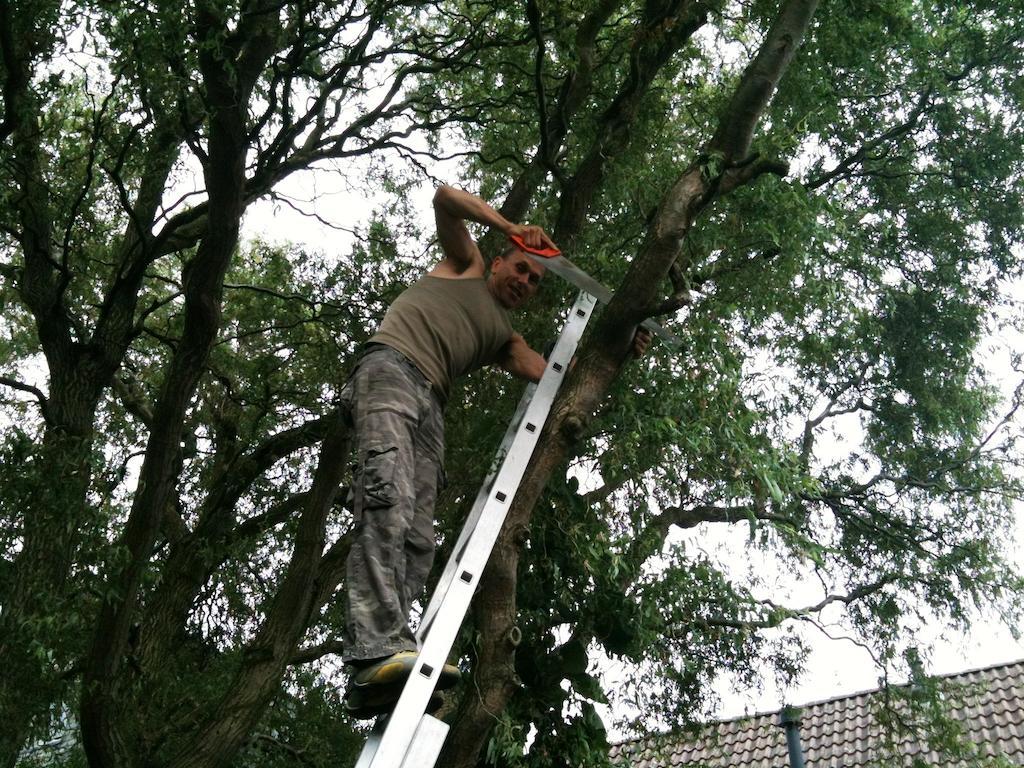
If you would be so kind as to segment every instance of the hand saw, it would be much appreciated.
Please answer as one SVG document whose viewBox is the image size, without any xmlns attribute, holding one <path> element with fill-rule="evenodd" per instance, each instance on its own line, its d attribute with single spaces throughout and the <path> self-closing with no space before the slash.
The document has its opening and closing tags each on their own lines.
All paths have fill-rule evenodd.
<svg viewBox="0 0 1024 768">
<path fill-rule="evenodd" d="M 509 239 L 518 248 L 539 263 L 579 289 L 591 295 L 601 303 L 607 305 L 613 296 L 612 291 L 569 260 L 556 248 L 534 248 L 529 246 L 517 235 L 510 235 Z M 641 321 L 640 325 L 653 333 L 675 348 L 682 348 L 682 340 L 651 319 Z"/>
</svg>

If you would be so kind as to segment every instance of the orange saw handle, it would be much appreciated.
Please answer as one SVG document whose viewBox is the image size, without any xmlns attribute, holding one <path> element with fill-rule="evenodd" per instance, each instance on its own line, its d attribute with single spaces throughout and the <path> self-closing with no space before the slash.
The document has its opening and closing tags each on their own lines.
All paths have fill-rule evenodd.
<svg viewBox="0 0 1024 768">
<path fill-rule="evenodd" d="M 546 258 L 553 258 L 561 255 L 561 251 L 556 248 L 535 248 L 527 245 L 519 235 L 510 235 L 509 240 L 518 248 L 525 252 L 538 256 Z"/>
</svg>

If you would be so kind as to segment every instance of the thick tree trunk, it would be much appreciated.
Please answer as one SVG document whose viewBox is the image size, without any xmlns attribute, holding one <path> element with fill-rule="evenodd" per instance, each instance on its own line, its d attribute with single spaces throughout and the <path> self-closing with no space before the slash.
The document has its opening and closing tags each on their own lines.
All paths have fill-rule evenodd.
<svg viewBox="0 0 1024 768">
<path fill-rule="evenodd" d="M 44 171 L 46 159 L 41 147 L 40 105 L 31 87 L 34 45 L 39 45 L 37 24 L 32 12 L 1 2 L 0 13 L 4 20 L 0 41 L 3 59 L 4 137 L 10 137 L 12 150 L 11 171 L 17 188 L 12 198 L 19 220 L 19 238 L 24 261 L 18 280 L 18 292 L 35 319 L 40 344 L 50 369 L 50 395 L 43 406 L 46 423 L 41 449 L 27 470 L 38 474 L 38 492 L 29 499 L 23 512 L 22 549 L 0 594 L 0 658 L 4 659 L 5 673 L 0 679 L 0 764 L 14 761 L 34 717 L 44 714 L 54 693 L 60 688 L 59 672 L 45 656 L 54 638 L 47 628 L 54 617 L 60 616 L 77 530 L 83 516 L 90 479 L 94 415 L 100 392 L 91 370 L 81 368 L 81 348 L 72 341 L 70 323 L 62 302 L 67 279 L 66 268 L 54 253 L 53 213 Z"/>
<path fill-rule="evenodd" d="M 515 689 L 514 648 L 510 633 L 516 622 L 516 587 L 520 549 L 537 501 L 552 474 L 563 467 L 584 427 L 618 374 L 630 344 L 632 331 L 613 333 L 625 342 L 617 345 L 601 343 L 608 337 L 599 335 L 606 324 L 602 322 L 592 340 L 582 352 L 574 370 L 566 380 L 539 439 L 538 448 L 524 477 L 481 581 L 480 589 L 474 600 L 474 617 L 480 638 L 472 683 L 473 694 L 464 698 L 442 758 L 444 764 L 459 768 L 477 765 L 479 754 L 486 744 L 496 716 L 503 711 Z"/>
<path fill-rule="evenodd" d="M 90 475 L 91 434 L 75 434 L 61 428 L 49 428 L 46 433 L 39 453 L 27 470 L 37 478 L 36 489 L 24 513 L 23 548 L 14 564 L 10 590 L 4 596 L 0 627 L 0 655 L 5 671 L 0 677 L 0 765 L 11 765 L 24 745 L 33 721 L 46 716 L 53 701 L 59 700 L 63 682 L 60 666 L 68 662 L 63 652 L 47 659 L 47 653 L 59 639 L 61 623 L 82 613 L 82 605 L 71 606 L 66 582 L 76 545 L 76 529 L 83 521 Z"/>
<path fill-rule="evenodd" d="M 21 550 L 0 600 L 4 606 L 0 619 L 0 658 L 7 660 L 9 673 L 0 679 L 0 756 L 15 755 L 30 721 L 59 699 L 60 667 L 70 664 L 66 654 L 40 663 L 38 649 L 56 643 L 76 654 L 80 651 L 54 619 L 82 614 L 83 606 L 77 595 L 69 594 L 68 574 L 82 546 L 84 531 L 96 529 L 88 520 L 97 513 L 86 500 L 92 477 L 94 428 L 97 409 L 119 366 L 132 337 L 134 315 L 144 267 L 145 228 L 151 224 L 174 159 L 181 123 L 172 117 L 155 130 L 145 162 L 146 176 L 139 190 L 122 243 L 122 264 L 128 266 L 109 289 L 92 338 L 81 339 L 84 329 L 69 314 L 66 295 L 73 276 L 67 235 L 59 248 L 60 230 L 75 227 L 75 210 L 56 212 L 47 180 L 49 159 L 40 131 L 40 105 L 31 83 L 35 57 L 49 46 L 39 36 L 52 41 L 52 31 L 44 26 L 51 13 L 44 2 L 21 7 L 0 1 L 0 15 L 5 19 L 0 37 L 4 68 L 4 136 L 10 136 L 13 158 L 10 167 L 18 190 L 13 199 L 20 220 L 19 238 L 24 261 L 18 283 L 19 293 L 35 319 L 40 347 L 46 359 L 49 375 L 48 394 L 42 407 L 46 430 L 32 469 L 40 473 L 39 490 L 25 507 Z M 89 177 L 80 181 L 83 195 L 89 191 Z"/>
<path fill-rule="evenodd" d="M 127 735 L 139 715 L 128 706 L 122 674 L 130 629 L 135 618 L 142 583 L 165 512 L 175 495 L 185 413 L 193 397 L 219 329 L 224 276 L 238 242 L 239 226 L 246 202 L 245 162 L 249 147 L 247 124 L 249 99 L 257 79 L 277 44 L 279 6 L 272 3 L 248 8 L 236 25 L 228 23 L 221 6 L 203 3 L 195 10 L 197 36 L 200 41 L 199 65 L 203 81 L 208 122 L 208 138 L 204 172 L 210 213 L 205 233 L 194 258 L 185 267 L 182 280 L 185 305 L 184 329 L 168 368 L 154 412 L 138 486 L 122 542 L 129 556 L 126 565 L 109 577 L 113 588 L 103 605 L 85 668 L 80 714 L 84 747 L 91 764 L 99 766 L 133 765 L 148 758 L 139 744 L 130 744 Z"/>
</svg>

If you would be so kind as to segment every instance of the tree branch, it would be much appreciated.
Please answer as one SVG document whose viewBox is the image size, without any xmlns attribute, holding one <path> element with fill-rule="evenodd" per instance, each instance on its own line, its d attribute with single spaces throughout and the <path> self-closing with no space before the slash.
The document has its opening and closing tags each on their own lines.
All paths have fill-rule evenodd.
<svg viewBox="0 0 1024 768">
<path fill-rule="evenodd" d="M 765 174 L 770 174 L 783 178 L 789 173 L 789 163 L 781 160 L 761 159 L 756 154 L 724 172 L 717 194 L 724 195 L 740 187 Z"/>
<path fill-rule="evenodd" d="M 570 68 L 562 82 L 557 101 L 545 127 L 548 157 L 557 158 L 568 133 L 570 123 L 591 93 L 594 67 L 597 36 L 621 0 L 599 0 L 597 5 L 577 26 L 574 49 L 574 68 Z M 514 180 L 499 210 L 502 215 L 511 221 L 521 221 L 525 215 L 530 201 L 542 177 L 542 170 L 546 167 L 539 149 Z M 488 231 L 480 241 L 480 247 L 485 256 L 498 252 L 502 248 L 496 243 L 500 238 L 500 233 Z M 556 176 L 556 180 L 562 181 L 563 176 Z"/>
<path fill-rule="evenodd" d="M 740 629 L 771 629 L 779 626 L 787 620 L 800 619 L 807 615 L 818 613 L 830 605 L 837 603 L 849 605 L 870 595 L 898 580 L 894 574 L 856 588 L 845 595 L 829 595 L 817 603 L 799 608 L 788 608 L 768 600 L 760 601 L 762 605 L 766 606 L 771 610 L 765 618 L 748 620 L 719 617 L 707 617 L 698 619 L 695 623 L 701 626 L 713 626 Z"/>
<path fill-rule="evenodd" d="M 755 128 L 804 37 L 819 0 L 786 0 L 772 24 L 757 54 L 744 71 L 739 84 L 719 121 L 717 130 L 707 146 L 707 153 L 720 155 L 728 165 L 748 157 Z"/>
<path fill-rule="evenodd" d="M 918 99 L 906 120 L 865 143 L 855 152 L 842 160 L 831 170 L 805 182 L 805 187 L 810 190 L 816 190 L 848 174 L 854 166 L 862 163 L 869 158 L 870 154 L 881 146 L 909 133 L 916 129 L 921 118 L 929 106 L 932 95 L 932 89 L 927 89 Z"/>
<path fill-rule="evenodd" d="M 340 640 L 331 640 L 318 645 L 299 649 L 291 657 L 289 661 L 289 665 L 300 665 L 314 662 L 327 655 L 341 655 L 345 649 L 344 643 Z"/>
<path fill-rule="evenodd" d="M 663 4 L 650 0 L 645 4 L 643 24 L 635 36 L 629 55 L 629 69 L 613 100 L 598 119 L 598 133 L 567 184 L 563 186 L 553 236 L 563 249 L 572 250 L 572 244 L 583 226 L 585 216 L 600 188 L 608 158 L 627 145 L 630 127 L 637 116 L 637 109 L 659 71 L 707 20 L 708 12 L 705 4 L 678 0 Z"/>
<path fill-rule="evenodd" d="M 564 175 L 552 155 L 549 131 L 549 122 L 546 91 L 544 83 L 543 65 L 545 57 L 545 43 L 541 23 L 541 13 L 536 0 L 526 0 L 526 12 L 528 21 L 536 43 L 536 49 L 534 73 L 534 81 L 538 107 L 539 146 L 538 155 L 543 164 L 557 180 L 564 183 Z"/>
<path fill-rule="evenodd" d="M 4 385 L 14 389 L 28 393 L 34 396 L 37 401 L 41 411 L 44 421 L 49 422 L 48 411 L 48 401 L 46 395 L 36 387 L 19 381 L 6 376 L 0 376 L 0 385 Z"/>
<path fill-rule="evenodd" d="M 675 293 L 663 301 L 644 311 L 648 317 L 658 317 L 673 314 L 684 307 L 693 304 L 693 294 L 687 289 L 683 291 Z"/>
<path fill-rule="evenodd" d="M 128 412 L 134 415 L 148 428 L 152 428 L 153 416 L 152 405 L 134 382 L 128 381 L 124 375 L 113 378 L 113 390 L 118 396 Z"/>
<path fill-rule="evenodd" d="M 325 524 L 340 482 L 350 447 L 350 428 L 343 416 L 337 415 L 330 423 L 304 510 L 299 520 L 293 550 L 283 581 L 260 629 L 246 650 L 245 661 L 226 691 L 217 710 L 231 715 L 213 719 L 204 726 L 194 743 L 185 745 L 181 752 L 169 763 L 170 768 L 209 768 L 223 764 L 248 735 L 266 704 L 277 690 L 284 670 L 289 663 L 312 615 L 316 579 L 325 542 Z"/>
</svg>

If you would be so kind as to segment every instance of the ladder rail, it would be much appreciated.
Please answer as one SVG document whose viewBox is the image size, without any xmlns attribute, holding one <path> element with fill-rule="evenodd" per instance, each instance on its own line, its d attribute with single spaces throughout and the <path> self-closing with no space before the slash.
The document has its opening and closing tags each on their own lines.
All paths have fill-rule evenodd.
<svg viewBox="0 0 1024 768">
<path fill-rule="evenodd" d="M 518 428 L 537 388 L 537 383 L 530 382 L 520 400 L 476 498 L 466 519 L 427 607 L 424 611 L 417 632 L 417 644 L 420 645 L 434 617 L 453 578 L 470 537 L 482 514 L 490 491 L 501 467 L 502 462 L 510 450 Z"/>
</svg>

